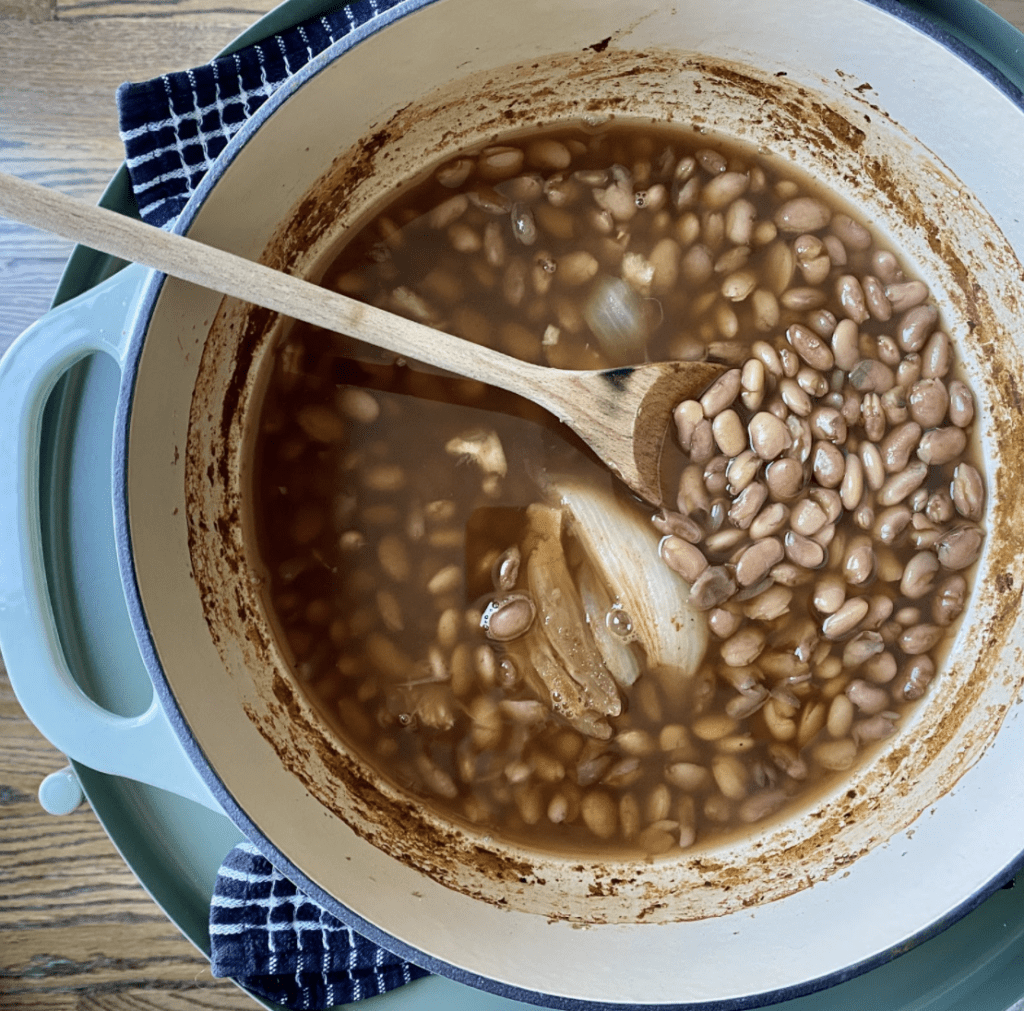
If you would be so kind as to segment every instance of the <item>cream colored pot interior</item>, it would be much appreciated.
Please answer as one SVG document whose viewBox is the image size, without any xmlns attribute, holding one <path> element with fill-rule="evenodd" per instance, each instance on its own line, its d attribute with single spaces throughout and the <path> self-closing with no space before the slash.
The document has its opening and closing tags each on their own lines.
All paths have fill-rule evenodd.
<svg viewBox="0 0 1024 1011">
<path fill-rule="evenodd" d="M 195 741 L 246 816 L 302 873 L 378 929 L 471 977 L 538 993 L 596 1001 L 682 1003 L 772 992 L 821 978 L 896 946 L 956 908 L 1012 862 L 1024 843 L 1024 731 L 1015 705 L 1022 680 L 1017 606 L 1024 567 L 1017 548 L 1024 525 L 1024 445 L 1020 401 L 1024 228 L 1011 198 L 1024 156 L 1024 116 L 1000 92 L 948 52 L 887 14 L 857 0 L 772 3 L 770 24 L 761 4 L 601 0 L 558 5 L 522 0 L 496 6 L 483 0 L 439 0 L 366 39 L 296 90 L 238 152 L 197 214 L 190 235 L 313 277 L 343 231 L 392 185 L 463 145 L 515 126 L 607 114 L 666 120 L 747 140 L 821 178 L 903 249 L 935 292 L 983 410 L 981 432 L 989 479 L 988 535 L 974 597 L 940 684 L 875 761 L 832 797 L 749 841 L 658 863 L 580 863 L 498 846 L 430 818 L 360 767 L 304 701 L 275 646 L 248 566 L 246 485 L 247 409 L 258 401 L 272 321 L 263 314 L 168 280 L 152 318 L 134 392 L 127 488 L 136 579 L 160 662 Z M 708 957 L 726 945 L 742 958 Z"/>
</svg>

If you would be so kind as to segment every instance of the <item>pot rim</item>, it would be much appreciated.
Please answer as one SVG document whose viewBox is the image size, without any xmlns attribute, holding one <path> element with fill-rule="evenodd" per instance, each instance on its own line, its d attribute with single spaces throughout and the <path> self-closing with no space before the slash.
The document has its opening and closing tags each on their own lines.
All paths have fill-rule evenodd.
<svg viewBox="0 0 1024 1011">
<path fill-rule="evenodd" d="M 1024 850 L 948 913 L 902 941 L 859 962 L 798 984 L 729 999 L 665 1004 L 605 1002 L 579 998 L 552 997 L 544 992 L 511 985 L 455 966 L 407 944 L 368 921 L 319 886 L 277 848 L 237 802 L 212 767 L 183 714 L 161 664 L 143 604 L 136 573 L 128 510 L 128 452 L 135 385 L 150 320 L 163 288 L 165 276 L 153 271 L 145 283 L 131 327 L 132 333 L 125 356 L 114 423 L 113 490 L 116 550 L 128 611 L 142 657 L 158 699 L 187 755 L 229 818 L 266 857 L 308 895 L 373 942 L 432 972 L 515 1001 L 585 1011 L 693 1009 L 728 1011 L 766 1006 L 811 994 L 846 981 L 871 970 L 936 935 L 980 905 L 1024 867 Z M 352 48 L 409 14 L 433 5 L 437 0 L 404 0 L 325 49 L 279 87 L 242 126 L 195 189 L 171 230 L 186 235 L 207 197 L 254 134 L 297 90 Z M 990 83 L 1024 113 L 1024 90 L 996 65 L 946 28 L 897 0 L 855 0 L 890 15 L 942 46 Z M 966 4 L 987 11 L 977 0 L 965 0 Z"/>
</svg>

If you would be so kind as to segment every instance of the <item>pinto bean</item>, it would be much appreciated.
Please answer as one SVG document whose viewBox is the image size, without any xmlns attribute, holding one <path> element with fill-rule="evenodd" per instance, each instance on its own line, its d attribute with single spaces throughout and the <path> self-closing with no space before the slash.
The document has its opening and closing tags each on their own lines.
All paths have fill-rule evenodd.
<svg viewBox="0 0 1024 1011">
<path fill-rule="evenodd" d="M 795 324 L 786 329 L 786 339 L 801 358 L 813 369 L 824 371 L 830 370 L 834 364 L 834 356 L 828 345 L 809 328 L 800 324 Z"/>
<path fill-rule="evenodd" d="M 934 546 L 939 561 L 944 568 L 952 570 L 960 570 L 968 567 L 974 563 L 981 553 L 982 537 L 979 530 L 972 526 L 960 526 L 952 529 L 941 536 Z"/>
<path fill-rule="evenodd" d="M 905 352 L 920 352 L 935 329 L 938 319 L 938 310 L 932 305 L 920 305 L 908 310 L 901 318 L 897 326 L 896 339 L 901 349 Z"/>
<path fill-rule="evenodd" d="M 949 421 L 958 427 L 965 428 L 969 426 L 974 417 L 975 411 L 974 397 L 969 388 L 959 380 L 952 380 L 949 385 Z"/>
<path fill-rule="evenodd" d="M 816 502 L 809 498 L 801 499 L 792 509 L 790 516 L 790 525 L 795 532 L 805 537 L 811 537 L 822 529 L 829 521 L 827 514 Z"/>
<path fill-rule="evenodd" d="M 934 466 L 939 466 L 950 462 L 960 456 L 966 447 L 966 436 L 963 429 L 953 426 L 931 429 L 923 434 L 917 453 L 918 458 L 927 464 Z"/>
<path fill-rule="evenodd" d="M 909 656 L 915 656 L 927 653 L 938 643 L 944 633 L 942 627 L 931 624 L 918 624 L 909 628 L 899 636 L 898 643 L 903 652 Z"/>
<path fill-rule="evenodd" d="M 885 285 L 885 294 L 889 301 L 893 311 L 897 313 L 902 313 L 924 302 L 929 297 L 929 290 L 923 282 L 915 280 Z"/>
<path fill-rule="evenodd" d="M 864 472 L 865 481 L 872 491 L 879 491 L 885 482 L 885 472 L 883 459 L 877 446 L 867 441 L 860 446 L 860 456 Z"/>
<path fill-rule="evenodd" d="M 830 442 L 819 440 L 814 445 L 812 463 L 812 468 L 815 478 L 821 486 L 831 489 L 839 487 L 845 473 L 845 458 L 841 450 Z"/>
<path fill-rule="evenodd" d="M 782 205 L 774 215 L 774 223 L 782 233 L 797 234 L 814 232 L 824 228 L 832 218 L 832 212 L 826 204 L 816 198 L 805 196 L 800 196 L 789 200 Z"/>
<path fill-rule="evenodd" d="M 858 324 L 862 323 L 870 318 L 863 289 L 860 282 L 856 276 L 851 274 L 843 274 L 836 280 L 836 295 L 846 317 Z"/>
<path fill-rule="evenodd" d="M 860 711 L 868 715 L 874 715 L 883 711 L 891 706 L 889 692 L 885 689 L 869 683 L 861 679 L 855 679 L 847 686 L 845 694 Z"/>
<path fill-rule="evenodd" d="M 659 550 L 662 560 L 674 571 L 681 575 L 683 579 L 692 584 L 704 571 L 708 566 L 707 560 L 699 548 L 678 536 L 671 534 L 661 539 Z"/>
<path fill-rule="evenodd" d="M 969 463 L 960 463 L 954 470 L 950 491 L 953 505 L 959 514 L 969 520 L 979 521 L 983 515 L 985 500 L 984 484 L 980 473 Z"/>
<path fill-rule="evenodd" d="M 932 618 L 935 623 L 942 626 L 948 626 L 961 614 L 965 605 L 967 594 L 967 582 L 961 574 L 957 573 L 945 578 L 938 586 L 932 602 Z"/>
<path fill-rule="evenodd" d="M 883 322 L 887 321 L 892 317 L 893 309 L 885 292 L 885 287 L 880 280 L 872 275 L 865 275 L 861 280 L 865 301 L 870 315 L 875 319 Z"/>
<path fill-rule="evenodd" d="M 885 471 L 890 474 L 903 471 L 906 467 L 911 455 L 918 446 L 921 439 L 922 430 L 920 425 L 915 421 L 907 421 L 896 427 L 884 438 L 879 447 Z"/>
<path fill-rule="evenodd" d="M 773 566 L 782 560 L 785 555 L 783 545 L 777 538 L 767 537 L 746 548 L 736 564 L 736 580 L 739 585 L 745 587 L 754 585 L 761 581 Z"/>
<path fill-rule="evenodd" d="M 843 638 L 854 630 L 868 613 L 869 607 L 868 600 L 860 596 L 847 600 L 839 610 L 824 620 L 822 627 L 822 633 L 827 639 L 838 640 Z"/>
<path fill-rule="evenodd" d="M 795 497 L 803 487 L 804 477 L 803 468 L 799 462 L 793 459 L 786 457 L 772 461 L 766 469 L 765 475 L 769 490 L 773 497 L 778 500 L 787 501 Z"/>
<path fill-rule="evenodd" d="M 950 403 L 949 394 L 943 381 L 934 377 L 918 380 L 911 388 L 907 400 L 908 409 L 912 418 L 924 429 L 936 427 L 945 419 Z"/>
<path fill-rule="evenodd" d="M 857 586 L 864 584 L 874 577 L 877 566 L 875 552 L 870 539 L 865 537 L 859 537 L 853 539 L 847 549 L 843 563 L 843 573 L 848 583 Z"/>
<path fill-rule="evenodd" d="M 900 582 L 900 590 L 903 595 L 915 600 L 924 597 L 931 589 L 934 578 L 940 567 L 938 559 L 932 551 L 922 551 L 913 556 L 907 564 Z"/>
<path fill-rule="evenodd" d="M 921 354 L 921 377 L 926 378 L 943 378 L 947 375 L 952 363 L 952 349 L 949 337 L 942 331 L 936 331 L 930 337 Z"/>
<path fill-rule="evenodd" d="M 883 506 L 890 506 L 898 504 L 921 486 L 927 476 L 928 465 L 918 459 L 910 462 L 904 470 L 889 477 L 877 494 L 877 502 Z"/>
<path fill-rule="evenodd" d="M 825 561 L 825 552 L 823 547 L 812 540 L 790 530 L 785 535 L 784 539 L 785 557 L 796 565 L 809 569 L 819 568 Z"/>
<path fill-rule="evenodd" d="M 737 585 L 732 575 L 724 566 L 712 566 L 704 570 L 691 586 L 690 601 L 694 606 L 701 610 L 708 610 L 722 604 L 736 592 Z"/>
<path fill-rule="evenodd" d="M 742 372 L 739 368 L 729 370 L 720 376 L 704 394 L 699 400 L 706 418 L 713 418 L 732 404 L 740 392 Z"/>
</svg>

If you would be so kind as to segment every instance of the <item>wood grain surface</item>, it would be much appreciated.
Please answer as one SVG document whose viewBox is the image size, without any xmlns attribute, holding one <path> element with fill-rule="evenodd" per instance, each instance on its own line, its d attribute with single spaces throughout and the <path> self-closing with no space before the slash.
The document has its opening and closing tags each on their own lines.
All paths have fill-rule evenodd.
<svg viewBox="0 0 1024 1011">
<path fill-rule="evenodd" d="M 204 1011 L 254 1008 L 252 1000 L 229 982 L 213 979 L 206 960 L 173 926 L 137 882 L 86 805 L 64 818 L 45 815 L 35 796 L 40 780 L 66 763 L 24 717 L 0 663 L 0 1010 L 5 1011 Z M 273 5 L 269 0 L 0 0 L 0 169 L 96 202 L 123 158 L 113 97 L 118 84 L 205 62 Z M 47 309 L 71 248 L 69 243 L 0 220 L 0 351 Z M 1024 0 L 990 0 L 994 11 L 1024 30 Z"/>
</svg>

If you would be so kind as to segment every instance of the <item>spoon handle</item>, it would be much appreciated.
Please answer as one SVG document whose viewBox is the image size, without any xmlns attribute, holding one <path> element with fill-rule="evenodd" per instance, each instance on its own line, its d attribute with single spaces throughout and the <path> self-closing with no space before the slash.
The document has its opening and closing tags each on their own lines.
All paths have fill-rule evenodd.
<svg viewBox="0 0 1024 1011">
<path fill-rule="evenodd" d="M 403 356 L 508 390 L 533 400 L 565 421 L 571 400 L 552 380 L 552 370 L 521 361 L 350 298 L 250 260 L 71 197 L 11 175 L 0 173 L 0 215 L 132 262 L 140 263 L 172 276 L 366 342 Z"/>
</svg>

